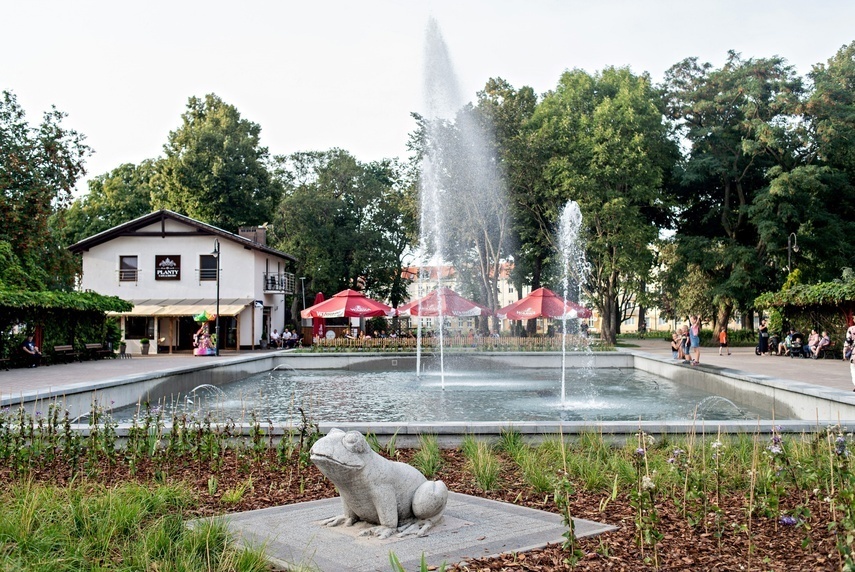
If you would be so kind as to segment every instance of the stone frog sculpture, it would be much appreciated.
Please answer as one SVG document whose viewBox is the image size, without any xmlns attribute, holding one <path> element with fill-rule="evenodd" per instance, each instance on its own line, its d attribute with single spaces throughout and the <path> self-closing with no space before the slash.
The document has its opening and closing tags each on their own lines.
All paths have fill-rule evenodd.
<svg viewBox="0 0 855 572">
<path fill-rule="evenodd" d="M 343 504 L 344 514 L 322 521 L 325 526 L 352 525 L 360 521 L 378 525 L 364 531 L 359 535 L 374 535 L 380 538 L 387 538 L 397 531 L 399 536 L 415 535 L 422 536 L 438 521 L 446 505 L 448 493 L 446 485 L 441 481 L 427 481 L 420 471 L 404 463 L 387 460 L 373 451 L 361 432 L 332 429 L 328 434 L 317 441 L 310 450 L 310 458 L 323 474 L 332 481 L 339 491 Z"/>
</svg>

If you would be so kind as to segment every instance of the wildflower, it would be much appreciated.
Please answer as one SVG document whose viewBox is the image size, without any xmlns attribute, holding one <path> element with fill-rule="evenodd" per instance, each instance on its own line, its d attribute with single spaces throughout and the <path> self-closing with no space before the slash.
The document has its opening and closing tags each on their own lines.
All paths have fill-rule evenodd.
<svg viewBox="0 0 855 572">
<path fill-rule="evenodd" d="M 722 442 L 717 440 L 711 444 L 711 447 L 714 449 L 718 449 L 722 447 L 723 446 Z"/>
<path fill-rule="evenodd" d="M 774 444 L 767 447 L 767 450 L 774 455 L 781 454 L 783 451 L 781 447 L 778 445 Z"/>
<path fill-rule="evenodd" d="M 675 458 L 685 453 L 685 451 L 681 449 L 677 448 L 676 450 L 675 448 L 672 454 Z"/>
<path fill-rule="evenodd" d="M 655 484 L 652 479 L 648 475 L 643 475 L 641 484 L 642 490 L 651 490 L 655 489 Z"/>
<path fill-rule="evenodd" d="M 636 456 L 640 457 L 644 457 L 645 455 L 645 449 L 640 447 L 638 448 L 637 448 L 635 452 Z"/>
<path fill-rule="evenodd" d="M 780 518 L 779 522 L 784 525 L 791 526 L 795 525 L 799 522 L 798 521 L 795 517 L 787 515 L 785 515 Z"/>
</svg>

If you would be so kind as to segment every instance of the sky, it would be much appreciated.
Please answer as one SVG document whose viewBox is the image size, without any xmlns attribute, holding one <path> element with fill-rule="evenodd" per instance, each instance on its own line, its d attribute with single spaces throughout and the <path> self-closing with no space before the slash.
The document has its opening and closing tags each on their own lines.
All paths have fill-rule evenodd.
<svg viewBox="0 0 855 572">
<path fill-rule="evenodd" d="M 261 143 L 274 155 L 342 147 L 363 162 L 406 156 L 407 136 L 416 126 L 409 113 L 424 112 L 423 64 L 428 20 L 435 18 L 447 46 L 463 96 L 471 101 L 490 77 L 502 77 L 515 87 L 531 86 L 539 95 L 554 88 L 563 72 L 577 67 L 593 74 L 608 66 L 627 66 L 660 82 L 666 69 L 690 56 L 719 68 L 733 49 L 745 58 L 784 57 L 802 76 L 855 40 L 855 3 L 851 0 L 817 0 L 810 4 L 793 0 L 529 0 L 512 2 L 505 0 L 300 0 L 257 1 L 107 0 L 0 0 L 0 90 L 12 91 L 34 126 L 51 104 L 69 115 L 62 124 L 85 135 L 94 154 L 87 159 L 88 174 L 77 187 L 85 193 L 85 180 L 120 166 L 162 156 L 169 132 L 178 128 L 189 97 L 214 93 L 237 108 L 243 118 L 261 125 Z"/>
</svg>

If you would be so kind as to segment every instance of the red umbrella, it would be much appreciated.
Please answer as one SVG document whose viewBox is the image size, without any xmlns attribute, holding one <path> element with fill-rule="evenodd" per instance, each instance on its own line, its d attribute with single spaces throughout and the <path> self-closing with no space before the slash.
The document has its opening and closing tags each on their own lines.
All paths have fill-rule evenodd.
<svg viewBox="0 0 855 572">
<path fill-rule="evenodd" d="M 592 315 L 592 311 L 569 300 L 565 300 L 553 292 L 545 288 L 539 288 L 522 299 L 507 306 L 497 311 L 496 314 L 499 318 L 513 320 L 526 320 L 540 317 L 557 318 L 588 318 Z"/>
<path fill-rule="evenodd" d="M 313 339 L 324 337 L 326 332 L 325 323 L 325 317 L 314 317 L 312 323 L 313 335 Z M 313 307 L 324 301 L 324 296 L 322 292 L 318 292 L 315 297 Z"/>
<path fill-rule="evenodd" d="M 336 294 L 331 298 L 305 309 L 300 313 L 303 318 L 310 318 L 365 317 L 392 316 L 396 313 L 394 309 L 382 303 L 366 297 L 363 293 L 348 289 Z"/>
<path fill-rule="evenodd" d="M 464 298 L 449 288 L 442 286 L 422 298 L 410 302 L 398 308 L 398 316 L 421 316 L 434 317 L 439 315 L 461 317 L 468 317 L 493 314 L 489 308 Z"/>
</svg>

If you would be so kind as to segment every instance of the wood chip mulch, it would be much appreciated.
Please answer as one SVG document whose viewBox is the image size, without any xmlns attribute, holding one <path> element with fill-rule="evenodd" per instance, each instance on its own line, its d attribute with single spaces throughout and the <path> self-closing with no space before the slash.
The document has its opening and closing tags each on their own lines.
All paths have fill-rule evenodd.
<svg viewBox="0 0 855 572">
<path fill-rule="evenodd" d="M 656 507 L 659 520 L 655 529 L 663 536 L 654 549 L 649 546 L 639 549 L 634 509 L 625 494 L 610 501 L 608 492 L 588 492 L 579 487 L 571 503 L 572 516 L 618 526 L 617 531 L 578 541 L 583 557 L 572 567 L 564 561 L 571 555 L 558 544 L 525 553 L 507 554 L 487 559 L 476 559 L 450 566 L 449 570 L 460 572 L 528 571 L 535 572 L 575 570 L 582 571 L 703 571 L 708 572 L 743 571 L 835 571 L 841 569 L 834 534 L 827 529 L 831 519 L 827 504 L 809 495 L 800 502 L 811 511 L 806 521 L 794 526 L 785 526 L 775 519 L 756 515 L 752 518 L 749 535 L 745 498 L 734 494 L 720 500 L 721 512 L 711 512 L 700 522 L 692 526 L 666 494 L 660 494 Z M 272 454 L 262 460 L 251 460 L 247 454 L 227 451 L 217 471 L 211 471 L 209 463 L 181 461 L 169 463 L 144 461 L 133 474 L 125 464 L 103 468 L 89 479 L 108 486 L 129 481 L 148 483 L 183 483 L 196 491 L 196 502 L 188 516 L 209 516 L 264 508 L 337 496 L 335 489 L 314 466 L 301 467 L 295 462 L 284 468 L 278 466 Z M 537 493 L 525 482 L 513 463 L 504 459 L 499 486 L 487 493 L 477 487 L 461 452 L 447 449 L 443 454 L 443 464 L 435 478 L 443 480 L 452 491 L 558 513 L 551 493 Z M 47 467 L 28 478 L 58 484 L 70 483 L 72 476 L 66 467 Z M 225 503 L 223 493 L 247 485 L 247 491 L 237 503 Z M 7 487 L 16 480 L 8 467 L 0 467 L 0 486 Z M 398 451 L 398 460 L 407 461 L 411 451 Z"/>
</svg>

